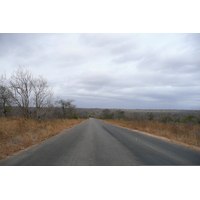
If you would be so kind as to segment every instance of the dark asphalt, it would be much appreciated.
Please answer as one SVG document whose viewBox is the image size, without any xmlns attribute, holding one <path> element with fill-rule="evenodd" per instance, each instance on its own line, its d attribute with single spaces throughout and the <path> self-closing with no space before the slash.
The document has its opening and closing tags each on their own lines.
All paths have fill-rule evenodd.
<svg viewBox="0 0 200 200">
<path fill-rule="evenodd" d="M 149 166 L 151 165 L 156 166 L 165 165 L 163 166 L 173 165 L 183 166 L 190 165 L 200 165 L 200 152 L 162 140 L 139 133 L 99 121 L 100 120 L 91 119 L 86 121 L 51 138 L 34 147 L 19 153 L 4 160 L 0 161 L 0 166 L 77 166 L 133 166 L 137 165 L 142 166 L 144 165 Z"/>
</svg>

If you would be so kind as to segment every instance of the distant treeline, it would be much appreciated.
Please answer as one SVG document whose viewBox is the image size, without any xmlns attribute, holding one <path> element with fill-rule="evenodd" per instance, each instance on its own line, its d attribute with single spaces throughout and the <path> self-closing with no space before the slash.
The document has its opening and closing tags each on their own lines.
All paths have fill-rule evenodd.
<svg viewBox="0 0 200 200">
<path fill-rule="evenodd" d="M 94 111 L 90 113 L 91 112 L 84 111 L 91 117 L 103 119 L 113 119 L 117 120 L 136 121 L 156 121 L 164 123 L 189 123 L 200 124 L 200 111 L 198 110 L 151 110 L 151 112 L 149 112 L 149 110 L 130 110 L 123 109 L 125 110 L 117 109 L 104 109 L 100 110 L 95 111 L 97 112 Z"/>
</svg>

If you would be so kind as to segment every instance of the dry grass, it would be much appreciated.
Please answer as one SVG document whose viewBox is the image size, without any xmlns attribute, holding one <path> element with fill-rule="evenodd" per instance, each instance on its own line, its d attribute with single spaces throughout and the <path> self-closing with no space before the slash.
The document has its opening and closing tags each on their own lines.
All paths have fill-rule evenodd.
<svg viewBox="0 0 200 200">
<path fill-rule="evenodd" d="M 82 119 L 67 119 L 51 121 L 43 122 L 40 123 L 34 120 L 29 119 L 17 118 L 12 119 L 6 118 L 2 118 L 1 116 L 0 121 L 0 160 L 5 158 L 6 157 L 18 152 L 29 147 L 37 144 L 44 140 L 53 136 L 59 133 L 63 130 L 70 128 L 86 120 Z"/>
<path fill-rule="evenodd" d="M 187 124 L 181 123 L 177 124 L 171 123 L 165 123 L 150 121 L 129 121 L 109 120 L 102 120 L 104 121 L 115 125 L 134 130 L 136 130 L 148 133 L 153 135 L 160 136 L 161 136 L 170 140 L 182 143 L 196 147 L 196 149 L 200 149 L 200 125 L 196 124 Z"/>
</svg>

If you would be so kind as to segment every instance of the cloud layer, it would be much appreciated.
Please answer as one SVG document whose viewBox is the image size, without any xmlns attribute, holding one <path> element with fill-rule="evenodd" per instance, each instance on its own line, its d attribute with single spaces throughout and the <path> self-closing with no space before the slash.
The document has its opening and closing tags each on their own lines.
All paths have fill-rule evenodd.
<svg viewBox="0 0 200 200">
<path fill-rule="evenodd" d="M 64 98 L 74 98 L 78 107 L 122 108 L 155 108 L 160 109 L 164 108 L 177 109 L 190 109 L 200 107 L 200 34 L 0 34 L 0 66 L 1 72 L 6 71 L 8 75 L 20 65 L 26 67 L 36 75 L 42 75 L 48 79 L 49 83 L 54 89 L 54 94 Z"/>
</svg>

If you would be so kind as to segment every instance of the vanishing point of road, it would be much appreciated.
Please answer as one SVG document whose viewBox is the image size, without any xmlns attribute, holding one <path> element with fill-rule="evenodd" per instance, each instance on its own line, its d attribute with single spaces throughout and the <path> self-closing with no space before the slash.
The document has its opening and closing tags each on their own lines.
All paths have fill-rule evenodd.
<svg viewBox="0 0 200 200">
<path fill-rule="evenodd" d="M 0 161 L 0 166 L 152 166 L 158 166 L 162 165 L 166 166 L 170 165 L 172 166 L 179 165 L 177 166 L 186 165 L 200 165 L 200 151 L 193 150 L 188 148 L 146 135 L 133 131 L 115 126 L 95 119 L 90 119 L 70 129 L 68 129 L 57 135 L 51 138 L 46 140 L 38 145 L 17 154 L 9 157 L 4 160 Z"/>
</svg>

